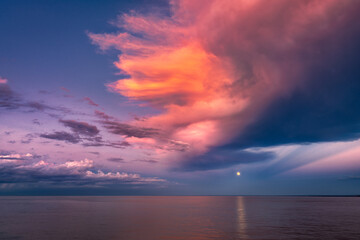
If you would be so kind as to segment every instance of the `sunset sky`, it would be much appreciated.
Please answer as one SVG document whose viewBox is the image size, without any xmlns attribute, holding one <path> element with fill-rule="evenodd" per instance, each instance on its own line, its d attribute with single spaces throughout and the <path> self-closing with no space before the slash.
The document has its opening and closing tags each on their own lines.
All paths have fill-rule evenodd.
<svg viewBox="0 0 360 240">
<path fill-rule="evenodd" d="M 327 194 L 359 194 L 360 171 L 360 0 L 171 0 L 148 1 L 22 0 L 1 0 L 0 8 L 0 195 L 210 195 Z"/>
</svg>

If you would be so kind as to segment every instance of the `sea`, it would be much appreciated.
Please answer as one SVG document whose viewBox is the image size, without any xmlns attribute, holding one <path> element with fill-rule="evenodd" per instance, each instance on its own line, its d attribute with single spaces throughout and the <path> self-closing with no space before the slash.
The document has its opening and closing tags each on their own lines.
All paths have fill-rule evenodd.
<svg viewBox="0 0 360 240">
<path fill-rule="evenodd" d="M 297 239 L 322 239 L 326 240 L 337 239 L 360 239 L 360 197 L 317 197 L 293 196 L 289 197 L 269 196 L 88 196 L 14 197 L 0 197 L 0 239 L 49 240 L 145 240 L 174 240 L 187 239 L 192 240 L 219 239 L 223 240 L 238 239 L 284 240 Z"/>
</svg>

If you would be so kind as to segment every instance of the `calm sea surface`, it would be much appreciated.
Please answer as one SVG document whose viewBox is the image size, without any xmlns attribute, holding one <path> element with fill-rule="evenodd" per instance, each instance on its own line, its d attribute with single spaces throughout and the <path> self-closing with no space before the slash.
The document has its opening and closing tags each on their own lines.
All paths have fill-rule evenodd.
<svg viewBox="0 0 360 240">
<path fill-rule="evenodd" d="M 63 240 L 78 239 L 83 240 L 150 239 L 158 240 L 187 239 L 297 239 L 360 239 L 360 198 L 343 197 L 237 197 L 206 196 L 202 197 L 0 197 L 0 239 Z"/>
</svg>

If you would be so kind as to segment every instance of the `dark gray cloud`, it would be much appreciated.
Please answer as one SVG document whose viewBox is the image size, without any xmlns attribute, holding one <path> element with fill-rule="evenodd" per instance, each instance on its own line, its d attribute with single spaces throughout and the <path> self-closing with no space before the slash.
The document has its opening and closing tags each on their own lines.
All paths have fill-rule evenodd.
<svg viewBox="0 0 360 240">
<path fill-rule="evenodd" d="M 75 133 L 88 136 L 94 136 L 98 134 L 99 132 L 98 128 L 95 126 L 85 122 L 81 122 L 73 120 L 59 120 L 60 123 L 64 124 L 64 126 L 68 127 Z"/>
<path fill-rule="evenodd" d="M 21 139 L 21 143 L 26 144 L 27 144 L 31 143 L 36 136 L 35 134 L 27 134 L 24 136 L 25 137 Z"/>
<path fill-rule="evenodd" d="M 71 133 L 63 131 L 56 131 L 52 133 L 44 133 L 39 135 L 40 137 L 54 140 L 63 141 L 68 142 L 66 143 L 78 144 L 78 143 L 85 147 L 102 147 L 123 148 L 131 146 L 128 142 L 124 141 L 115 142 L 111 141 L 103 140 L 104 139 L 100 136 L 87 136 L 83 137 L 79 134 L 79 130 L 83 132 L 81 133 L 86 133 L 86 135 L 89 135 L 89 129 L 84 130 L 82 127 L 85 126 L 81 124 L 81 129 L 82 130 L 80 130 L 77 127 L 75 132 Z M 29 141 L 33 140 L 29 137 Z M 94 134 L 96 132 L 92 130 Z M 86 124 L 86 128 L 89 126 L 87 125 Z M 78 124 L 75 125 L 78 126 Z"/>
<path fill-rule="evenodd" d="M 52 107 L 49 106 L 43 103 L 34 101 L 30 101 L 26 102 L 21 106 L 28 107 L 33 111 L 43 111 L 47 109 L 52 110 L 57 110 L 56 108 Z"/>
<path fill-rule="evenodd" d="M 128 137 L 147 138 L 155 137 L 159 134 L 159 130 L 154 128 L 149 128 L 139 127 L 128 124 L 115 121 L 101 121 L 104 127 L 110 132 L 114 134 L 120 135 Z"/>
<path fill-rule="evenodd" d="M 62 131 L 55 131 L 57 132 L 46 134 L 40 134 L 40 137 L 49 139 L 56 140 L 65 141 L 71 143 L 79 143 L 80 141 L 80 140 L 79 136 L 75 134 L 69 133 Z"/>
<path fill-rule="evenodd" d="M 33 119 L 32 123 L 36 125 L 39 125 L 40 127 L 41 124 L 39 120 L 37 119 Z"/>
<path fill-rule="evenodd" d="M 94 112 L 96 116 L 103 120 L 108 120 L 115 119 L 114 117 L 110 116 L 104 112 L 97 110 L 94 111 Z"/>
<path fill-rule="evenodd" d="M 100 155 L 100 152 L 88 152 L 95 155 Z"/>
<path fill-rule="evenodd" d="M 145 159 L 143 160 L 137 160 L 135 161 L 142 162 L 153 164 L 158 163 L 158 161 L 151 159 Z"/>
<path fill-rule="evenodd" d="M 104 128 L 105 128 L 111 133 L 128 137 L 147 138 L 149 138 L 154 137 L 159 135 L 159 129 L 151 128 L 139 127 L 118 121 L 117 119 L 103 112 L 96 110 L 95 111 L 95 115 L 102 120 L 99 121 L 101 122 Z"/>
<path fill-rule="evenodd" d="M 101 137 L 94 137 L 90 138 L 84 138 L 81 140 L 85 141 L 82 145 L 85 147 L 100 147 L 104 146 L 116 148 L 123 148 L 131 146 L 127 141 L 122 141 L 116 142 L 103 140 Z"/>
<path fill-rule="evenodd" d="M 109 158 L 106 160 L 113 162 L 124 162 L 124 159 L 119 157 L 115 157 L 117 158 Z"/>
</svg>

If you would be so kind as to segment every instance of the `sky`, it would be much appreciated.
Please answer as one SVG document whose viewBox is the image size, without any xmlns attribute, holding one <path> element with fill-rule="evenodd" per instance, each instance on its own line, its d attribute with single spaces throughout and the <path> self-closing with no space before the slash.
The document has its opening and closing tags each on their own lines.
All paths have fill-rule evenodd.
<svg viewBox="0 0 360 240">
<path fill-rule="evenodd" d="M 360 169 L 360 65 L 360 1 L 354 0 L 197 0 L 116 1 L 84 0 L 1 0 L 0 5 L 0 148 L 0 195 L 359 195 Z"/>
</svg>

